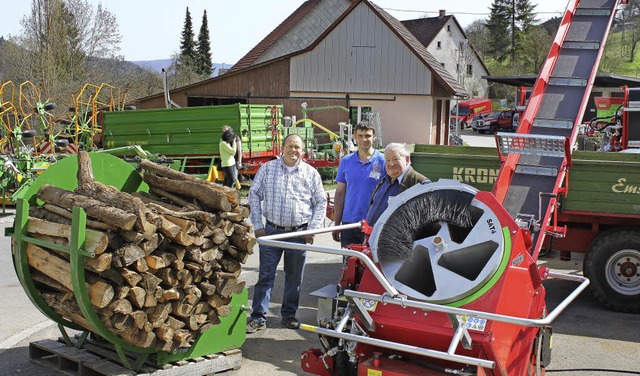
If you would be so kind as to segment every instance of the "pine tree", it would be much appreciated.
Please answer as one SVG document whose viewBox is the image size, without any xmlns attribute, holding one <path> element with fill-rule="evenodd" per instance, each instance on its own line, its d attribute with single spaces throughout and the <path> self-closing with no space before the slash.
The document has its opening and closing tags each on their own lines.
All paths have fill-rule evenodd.
<svg viewBox="0 0 640 376">
<path fill-rule="evenodd" d="M 183 31 L 182 31 L 181 35 L 180 54 L 178 59 L 181 64 L 187 66 L 191 67 L 195 66 L 197 59 L 195 48 L 194 35 L 192 22 L 190 14 L 188 7 L 187 6 Z"/>
<path fill-rule="evenodd" d="M 499 62 L 503 62 L 506 58 L 508 56 L 510 43 L 509 36 L 509 28 L 510 28 L 508 16 L 510 10 L 507 4 L 508 0 L 494 0 L 490 8 L 490 15 L 487 21 L 486 26 L 489 32 L 489 54 Z"/>
<path fill-rule="evenodd" d="M 490 10 L 491 12 L 486 25 L 490 32 L 490 54 L 500 62 L 503 62 L 510 54 L 512 61 L 512 65 L 517 60 L 518 50 L 521 46 L 523 38 L 535 23 L 535 9 L 536 5 L 532 5 L 529 0 L 493 0 Z"/>
<path fill-rule="evenodd" d="M 197 44 L 197 66 L 196 70 L 198 74 L 204 75 L 208 77 L 213 73 L 212 64 L 212 58 L 208 25 L 206 9 L 204 11 L 202 19 L 202 24 L 199 32 Z"/>
</svg>

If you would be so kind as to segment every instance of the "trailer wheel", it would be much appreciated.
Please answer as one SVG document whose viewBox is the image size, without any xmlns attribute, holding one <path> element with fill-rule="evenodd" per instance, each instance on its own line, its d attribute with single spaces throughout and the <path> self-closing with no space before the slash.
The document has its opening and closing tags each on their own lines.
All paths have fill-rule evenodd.
<svg viewBox="0 0 640 376">
<path fill-rule="evenodd" d="M 640 231 L 621 230 L 606 233 L 593 242 L 584 258 L 583 269 L 585 276 L 591 280 L 590 286 L 595 297 L 608 308 L 616 311 L 632 313 L 640 313 Z"/>
</svg>

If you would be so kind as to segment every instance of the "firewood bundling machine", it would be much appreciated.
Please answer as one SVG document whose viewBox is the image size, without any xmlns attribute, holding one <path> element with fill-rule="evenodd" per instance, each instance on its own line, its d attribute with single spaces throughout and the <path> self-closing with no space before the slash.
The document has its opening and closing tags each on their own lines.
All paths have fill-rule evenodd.
<svg viewBox="0 0 640 376">
<path fill-rule="evenodd" d="M 589 283 L 584 277 L 550 272 L 546 267 L 538 267 L 528 251 L 531 245 L 531 233 L 518 225 L 492 195 L 456 181 L 443 179 L 435 183 L 415 186 L 390 201 L 388 208 L 373 227 L 360 223 L 307 231 L 313 233 L 360 227 L 368 234 L 368 246 L 352 246 L 348 250 L 286 242 L 287 234 L 263 237 L 257 240 L 262 244 L 347 256 L 338 284 L 327 286 L 313 293 L 318 299 L 318 325 L 301 325 L 301 329 L 317 333 L 323 348 L 311 348 L 302 354 L 301 367 L 306 372 L 322 375 L 366 375 L 377 374 L 400 375 L 435 374 L 482 375 L 510 375 L 541 374 L 550 360 L 552 322 Z M 551 277 L 581 282 L 551 313 L 547 308 L 542 281 Z"/>
<path fill-rule="evenodd" d="M 305 372 L 323 375 L 427 375 L 434 374 L 481 375 L 542 375 L 551 359 L 551 323 L 590 283 L 582 276 L 557 273 L 535 263 L 546 237 L 566 237 L 567 228 L 557 223 L 558 200 L 568 192 L 568 170 L 571 165 L 571 155 L 605 43 L 617 8 L 625 0 L 570 0 L 552 46 L 538 77 L 516 133 L 496 133 L 495 137 L 502 166 L 491 192 L 483 192 L 454 180 L 440 180 L 436 183 L 415 186 L 389 200 L 388 207 L 373 227 L 360 223 L 324 229 L 328 231 L 360 227 L 368 235 L 366 245 L 342 249 L 293 244 L 282 239 L 292 235 L 284 234 L 259 238 L 258 243 L 349 256 L 338 283 L 315 292 L 319 299 L 317 325 L 301 325 L 302 329 L 318 333 L 323 349 L 309 349 L 302 354 L 301 365 Z M 556 278 L 580 282 L 575 290 L 552 310 L 547 307 L 542 280 Z"/>
</svg>

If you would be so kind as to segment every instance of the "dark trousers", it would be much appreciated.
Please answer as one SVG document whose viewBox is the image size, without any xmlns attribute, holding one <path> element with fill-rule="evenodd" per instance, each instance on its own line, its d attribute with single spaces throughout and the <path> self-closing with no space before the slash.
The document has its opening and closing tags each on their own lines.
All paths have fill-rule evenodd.
<svg viewBox="0 0 640 376">
<path fill-rule="evenodd" d="M 340 240 L 342 249 L 348 245 L 353 244 L 363 244 L 365 239 L 365 235 L 359 227 L 354 229 L 349 229 L 341 231 Z M 342 222 L 342 224 L 348 224 L 350 223 Z"/>
<path fill-rule="evenodd" d="M 238 170 L 235 164 L 231 166 L 223 167 L 222 168 L 224 175 L 224 181 L 223 183 L 225 186 L 235 188 L 235 184 L 238 177 Z"/>
</svg>

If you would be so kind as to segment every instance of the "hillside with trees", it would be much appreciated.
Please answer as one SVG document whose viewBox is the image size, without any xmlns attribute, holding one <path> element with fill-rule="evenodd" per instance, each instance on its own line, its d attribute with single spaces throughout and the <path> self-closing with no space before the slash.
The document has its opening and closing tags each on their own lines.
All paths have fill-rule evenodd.
<svg viewBox="0 0 640 376">
<path fill-rule="evenodd" d="M 44 1 L 32 0 L 30 12 L 22 17 L 20 34 L 9 37 L 0 37 L 0 77 L 3 82 L 12 81 L 17 88 L 22 82 L 29 81 L 41 90 L 41 99 L 55 102 L 60 110 L 75 107 L 75 99 L 85 84 L 99 85 L 105 83 L 118 89 L 119 100 L 126 102 L 163 91 L 162 74 L 126 61 L 120 53 L 121 35 L 116 17 L 103 4 L 93 5 L 88 0 L 54 0 Z M 211 76 L 212 65 L 208 24 L 205 11 L 197 42 L 192 29 L 185 34 L 191 39 L 183 42 L 191 46 L 188 64 L 184 64 L 180 56 L 174 56 L 168 79 L 170 88 L 192 83 Z M 191 29 L 191 20 L 187 9 L 188 21 Z"/>
<path fill-rule="evenodd" d="M 471 43 L 480 54 L 492 75 L 504 75 L 537 74 L 546 58 L 560 23 L 560 18 L 554 18 L 541 23 L 537 17 L 535 1 L 529 0 L 493 0 L 489 10 L 491 15 L 486 19 L 476 20 L 464 30 Z M 638 77 L 640 73 L 640 57 L 637 52 L 637 47 L 640 40 L 640 0 L 630 0 L 628 4 L 621 7 L 616 16 L 599 68 L 599 72 L 617 74 Z M 504 85 L 495 84 L 490 87 L 490 98 L 511 98 L 513 89 Z"/>
</svg>

